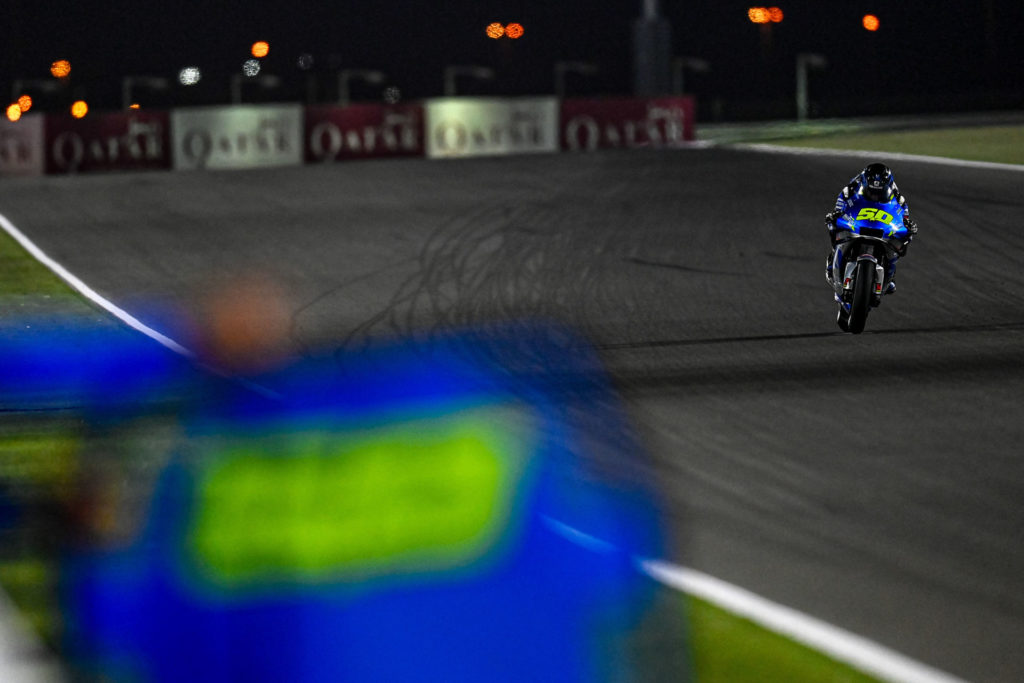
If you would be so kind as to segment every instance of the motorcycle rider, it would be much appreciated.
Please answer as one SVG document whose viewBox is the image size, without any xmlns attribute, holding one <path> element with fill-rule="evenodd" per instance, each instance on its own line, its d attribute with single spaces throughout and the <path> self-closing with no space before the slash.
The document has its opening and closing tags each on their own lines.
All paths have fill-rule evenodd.
<svg viewBox="0 0 1024 683">
<path fill-rule="evenodd" d="M 876 162 L 869 164 L 840 191 L 833 210 L 825 216 L 831 250 L 826 263 L 826 278 L 830 285 L 834 285 L 832 274 L 837 251 L 843 242 L 837 241 L 836 220 L 852 207 L 857 196 L 861 196 L 873 202 L 883 203 L 895 199 L 904 210 L 903 222 L 909 233 L 902 254 L 906 253 L 906 247 L 918 231 L 917 223 L 909 217 L 909 208 L 904 197 L 895 183 L 892 171 L 884 164 Z M 890 260 L 886 279 L 887 283 L 884 293 L 889 295 L 895 291 L 895 267 L 900 255 L 893 255 Z"/>
</svg>

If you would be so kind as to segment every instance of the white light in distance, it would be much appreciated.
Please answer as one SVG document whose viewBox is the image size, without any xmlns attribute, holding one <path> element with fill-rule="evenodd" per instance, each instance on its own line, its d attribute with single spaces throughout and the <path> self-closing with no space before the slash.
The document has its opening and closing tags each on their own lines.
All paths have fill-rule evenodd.
<svg viewBox="0 0 1024 683">
<path fill-rule="evenodd" d="M 254 77 L 259 74 L 261 66 L 259 60 L 253 58 L 245 61 L 242 68 L 244 75 L 248 77 Z"/>
<path fill-rule="evenodd" d="M 184 67 L 179 73 L 178 78 L 180 84 L 188 86 L 197 84 L 201 78 L 201 73 L 199 68 L 194 66 Z"/>
</svg>

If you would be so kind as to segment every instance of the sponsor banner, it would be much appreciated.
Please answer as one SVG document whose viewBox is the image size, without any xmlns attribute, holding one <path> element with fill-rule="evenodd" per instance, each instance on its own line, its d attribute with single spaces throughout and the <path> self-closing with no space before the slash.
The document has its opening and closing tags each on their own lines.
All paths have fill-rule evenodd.
<svg viewBox="0 0 1024 683">
<path fill-rule="evenodd" d="M 305 159 L 307 163 L 364 158 L 408 156 L 422 156 L 424 152 L 424 124 L 423 107 L 419 104 L 395 105 L 360 104 L 345 107 L 331 106 L 308 107 L 305 111 L 305 126 L 306 134 Z"/>
<path fill-rule="evenodd" d="M 602 99 L 571 99 L 563 101 L 561 109 L 561 149 L 573 151 L 610 148 L 669 147 L 694 139 L 694 98 L 686 96 L 643 99 L 624 98 Z"/>
<path fill-rule="evenodd" d="M 427 139 L 426 151 L 428 158 L 554 152 L 558 151 L 558 100 L 552 97 L 524 98 L 460 98 L 429 99 L 425 104 Z"/>
<path fill-rule="evenodd" d="M 46 116 L 45 137 L 46 152 L 45 171 L 51 174 L 122 170 L 168 169 L 170 165 L 169 134 L 169 115 L 163 111 L 126 113 L 112 113 L 93 115 L 80 119 L 62 115 Z"/>
<path fill-rule="evenodd" d="M 14 123 L 4 118 L 0 120 L 0 175 L 40 175 L 43 171 L 43 141 L 44 117 L 40 115 L 26 115 Z"/>
<path fill-rule="evenodd" d="M 174 170 L 184 170 L 204 168 L 219 169 L 295 165 L 302 164 L 302 106 L 297 104 L 275 105 L 220 106 L 179 109 L 172 111 L 171 119 Z"/>
</svg>

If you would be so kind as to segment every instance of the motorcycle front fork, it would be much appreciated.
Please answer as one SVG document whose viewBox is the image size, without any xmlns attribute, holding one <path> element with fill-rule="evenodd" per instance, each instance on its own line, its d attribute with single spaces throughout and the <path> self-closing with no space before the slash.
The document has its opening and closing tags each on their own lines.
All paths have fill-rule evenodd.
<svg viewBox="0 0 1024 683">
<path fill-rule="evenodd" d="M 838 246 L 832 251 L 831 258 L 831 270 L 830 272 L 833 286 L 837 293 L 841 295 L 842 291 L 844 268 L 844 261 L 842 247 Z M 900 258 L 896 255 L 892 255 L 888 260 L 883 288 L 893 279 L 895 272 L 897 262 Z"/>
</svg>

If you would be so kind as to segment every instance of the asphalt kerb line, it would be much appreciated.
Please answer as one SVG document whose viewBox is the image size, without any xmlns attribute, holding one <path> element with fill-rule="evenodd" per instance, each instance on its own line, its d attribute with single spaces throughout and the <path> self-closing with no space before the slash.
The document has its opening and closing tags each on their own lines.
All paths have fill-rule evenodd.
<svg viewBox="0 0 1024 683">
<path fill-rule="evenodd" d="M 994 162 L 967 160 L 946 157 L 882 151 L 849 150 L 839 149 L 798 147 L 761 143 L 731 143 L 722 146 L 731 148 L 756 151 L 775 154 L 837 156 L 904 161 L 984 169 L 1024 172 L 1024 165 Z"/>
<path fill-rule="evenodd" d="M 0 213 L 0 227 L 16 241 L 38 261 L 49 269 L 62 280 L 87 299 L 112 315 L 133 329 L 142 333 L 172 351 L 188 358 L 194 357 L 194 353 L 177 342 L 148 326 L 98 293 L 76 276 L 50 257 L 25 235 L 4 215 Z"/>
<path fill-rule="evenodd" d="M 64 680 L 59 666 L 53 657 L 36 637 L 7 595 L 0 588 L 0 680 L 12 683 L 53 683 Z"/>
<path fill-rule="evenodd" d="M 775 603 L 742 588 L 697 571 L 659 560 L 634 558 L 640 570 L 664 585 L 697 597 L 858 669 L 886 681 L 897 683 L 964 683 L 963 680 L 912 659 L 872 641 L 785 606 Z M 0 226 L 36 259 L 82 295 L 126 324 L 174 352 L 192 358 L 195 354 L 180 344 L 143 323 L 99 294 L 80 279 L 46 254 L 1 213 Z M 552 527 L 578 542 L 592 537 L 555 520 L 550 520 Z M 614 546 L 594 537 L 590 542 L 596 549 L 613 550 Z M 5 663 L 0 656 L 0 671 Z"/>
<path fill-rule="evenodd" d="M 915 660 L 873 641 L 788 607 L 771 601 L 745 589 L 692 569 L 657 560 L 639 560 L 639 566 L 648 576 L 665 585 L 694 596 L 826 655 L 881 680 L 896 683 L 965 683 L 962 679 Z"/>
</svg>

